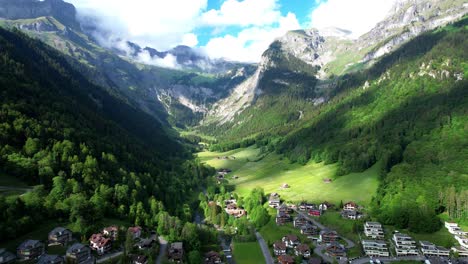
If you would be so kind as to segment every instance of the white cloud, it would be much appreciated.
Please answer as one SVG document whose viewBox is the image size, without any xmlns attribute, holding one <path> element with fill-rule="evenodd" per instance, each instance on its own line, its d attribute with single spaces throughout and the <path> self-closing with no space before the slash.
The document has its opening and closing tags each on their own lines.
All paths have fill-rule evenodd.
<svg viewBox="0 0 468 264">
<path fill-rule="evenodd" d="M 357 37 L 367 32 L 375 26 L 379 22 L 384 19 L 391 9 L 395 2 L 395 0 L 333 0 L 323 1 L 317 0 L 320 4 L 311 14 L 311 26 L 317 28 L 336 27 L 349 30 L 353 32 L 353 36 Z"/>
<path fill-rule="evenodd" d="M 244 26 L 258 26 L 269 25 L 278 21 L 281 16 L 277 2 L 277 0 L 245 0 L 241 1 L 235 0 L 226 0 L 222 5 L 219 10 L 212 9 L 204 13 L 201 18 L 202 24 L 214 26 L 226 26 L 233 25 L 246 27 Z"/>
<path fill-rule="evenodd" d="M 135 59 L 140 62 L 145 64 L 158 66 L 160 67 L 178 69 L 182 67 L 177 63 L 177 58 L 171 54 L 167 54 L 164 58 L 152 57 L 151 56 L 148 51 L 144 51 L 140 53 L 139 53 Z"/>
<path fill-rule="evenodd" d="M 182 45 L 189 46 L 189 47 L 193 47 L 197 45 L 198 43 L 198 39 L 197 35 L 196 35 L 192 33 L 188 33 L 184 35 L 182 39 Z"/>
<path fill-rule="evenodd" d="M 288 13 L 288 15 L 284 17 L 280 17 L 278 26 L 252 27 L 247 28 L 241 31 L 235 36 L 229 34 L 224 36 L 211 39 L 203 49 L 204 49 L 206 53 L 215 58 L 224 58 L 235 61 L 258 62 L 260 59 L 262 54 L 275 39 L 283 35 L 288 31 L 298 29 L 301 27 L 294 13 Z"/>
</svg>

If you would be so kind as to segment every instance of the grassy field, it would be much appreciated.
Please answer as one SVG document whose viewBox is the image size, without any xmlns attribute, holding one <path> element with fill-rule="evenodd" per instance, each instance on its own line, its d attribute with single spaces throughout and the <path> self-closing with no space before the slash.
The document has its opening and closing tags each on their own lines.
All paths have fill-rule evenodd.
<svg viewBox="0 0 468 264">
<path fill-rule="evenodd" d="M 270 248 L 274 242 L 289 234 L 293 234 L 298 236 L 303 242 L 308 242 L 311 240 L 306 240 L 306 237 L 301 234 L 299 229 L 294 228 L 293 223 L 288 223 L 279 227 L 276 223 L 275 220 L 276 209 L 270 209 L 270 215 L 272 216 L 269 222 L 259 230 L 260 233 L 264 239 L 267 243 Z"/>
<path fill-rule="evenodd" d="M 327 165 L 311 161 L 304 166 L 297 164 L 292 164 L 278 155 L 272 153 L 265 155 L 261 154 L 259 149 L 250 146 L 249 148 L 239 149 L 221 153 L 213 152 L 202 152 L 198 154 L 200 160 L 216 168 L 228 168 L 234 171 L 227 176 L 228 179 L 234 175 L 238 176 L 238 179 L 230 179 L 229 184 L 235 185 L 235 191 L 241 195 L 247 195 L 254 187 L 263 187 L 266 193 L 278 192 L 284 200 L 294 202 L 305 200 L 318 202 L 326 200 L 336 203 L 351 200 L 366 205 L 375 193 L 378 186 L 378 175 L 380 164 L 378 163 L 371 168 L 361 173 L 353 173 L 335 178 L 337 168 L 336 164 Z M 289 189 L 279 189 L 284 182 L 291 186 Z M 326 178 L 334 179 L 331 183 L 323 183 Z M 226 160 L 216 158 L 226 156 L 231 158 Z"/>
<path fill-rule="evenodd" d="M 252 264 L 263 263 L 266 261 L 265 260 L 258 242 L 246 242 L 240 243 L 236 242 L 235 244 L 234 242 L 233 255 L 236 263 L 241 264 Z"/>
</svg>

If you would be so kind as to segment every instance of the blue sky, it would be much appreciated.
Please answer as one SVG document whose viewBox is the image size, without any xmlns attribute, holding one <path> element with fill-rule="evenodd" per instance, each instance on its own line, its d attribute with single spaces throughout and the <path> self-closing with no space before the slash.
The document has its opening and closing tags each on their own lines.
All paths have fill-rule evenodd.
<svg viewBox="0 0 468 264">
<path fill-rule="evenodd" d="M 179 45 L 187 45 L 199 50 L 214 58 L 224 58 L 230 60 L 250 62 L 258 62 L 263 52 L 273 40 L 282 36 L 288 31 L 313 27 L 318 28 L 337 27 L 352 31 L 354 38 L 366 32 L 386 15 L 396 0 L 66 0 L 77 6 L 79 18 L 92 16 L 98 19 L 100 28 L 113 34 L 95 37 L 104 45 L 117 47 L 125 49 L 125 41 L 131 41 L 143 46 L 148 46 L 161 50 L 166 50 Z M 168 58 L 163 61 L 153 62 L 146 54 L 142 54 L 141 60 L 150 63 L 165 65 L 171 68 L 174 58 Z"/>
</svg>

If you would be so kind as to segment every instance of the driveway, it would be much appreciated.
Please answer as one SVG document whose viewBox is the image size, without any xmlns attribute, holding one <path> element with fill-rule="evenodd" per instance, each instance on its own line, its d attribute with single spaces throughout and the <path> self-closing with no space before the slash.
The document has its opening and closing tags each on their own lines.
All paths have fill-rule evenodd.
<svg viewBox="0 0 468 264">
<path fill-rule="evenodd" d="M 255 234 L 260 246 L 265 259 L 265 263 L 268 264 L 274 264 L 274 261 L 271 255 L 267 244 L 259 232 L 256 232 Z"/>
<path fill-rule="evenodd" d="M 159 239 L 160 247 L 159 254 L 156 260 L 156 264 L 161 264 L 167 250 L 167 246 L 168 242 L 161 236 L 159 236 L 158 239 Z"/>
</svg>

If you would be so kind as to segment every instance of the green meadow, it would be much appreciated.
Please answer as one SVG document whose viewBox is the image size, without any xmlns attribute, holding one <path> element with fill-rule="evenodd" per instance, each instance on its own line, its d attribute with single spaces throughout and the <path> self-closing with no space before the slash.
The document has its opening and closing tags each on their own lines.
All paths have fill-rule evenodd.
<svg viewBox="0 0 468 264">
<path fill-rule="evenodd" d="M 252 264 L 263 263 L 265 260 L 259 244 L 257 243 L 259 242 L 234 242 L 233 255 L 236 263 L 241 264 Z"/>
<path fill-rule="evenodd" d="M 266 193 L 270 193 L 275 192 L 279 193 L 284 200 L 294 202 L 305 200 L 318 202 L 326 200 L 335 203 L 351 200 L 366 205 L 375 193 L 378 186 L 378 175 L 381 164 L 378 163 L 366 171 L 359 173 L 352 173 L 347 175 L 336 177 L 337 164 L 332 164 L 316 163 L 312 161 L 303 166 L 295 163 L 291 163 L 287 160 L 274 153 L 262 154 L 258 148 L 252 147 L 233 150 L 226 152 L 202 152 L 198 154 L 199 159 L 207 164 L 216 168 L 228 168 L 233 171 L 226 176 L 230 185 L 235 186 L 235 191 L 241 195 L 247 195 L 254 187 L 262 187 Z M 287 189 L 280 188 L 283 183 L 287 183 L 291 187 Z M 332 183 L 325 183 L 324 179 L 332 179 Z M 230 159 L 217 159 L 225 156 L 230 157 Z M 233 176 L 239 177 L 235 180 Z"/>
</svg>

